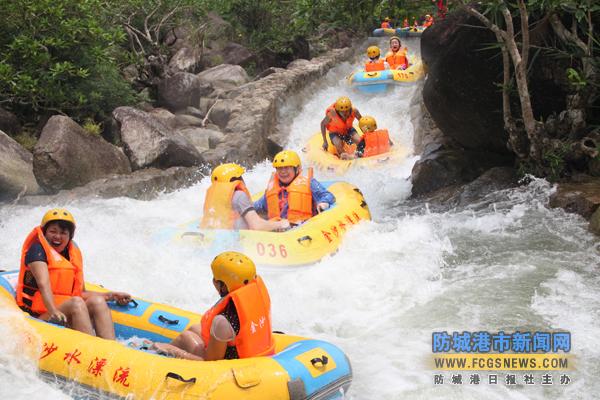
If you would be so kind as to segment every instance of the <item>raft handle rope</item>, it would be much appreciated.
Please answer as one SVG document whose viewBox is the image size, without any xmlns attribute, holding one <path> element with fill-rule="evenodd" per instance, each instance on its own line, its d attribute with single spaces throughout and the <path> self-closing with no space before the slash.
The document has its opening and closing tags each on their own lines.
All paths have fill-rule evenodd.
<svg viewBox="0 0 600 400">
<path fill-rule="evenodd" d="M 310 360 L 311 364 L 316 368 L 321 368 L 325 367 L 328 363 L 328 357 L 324 355 L 323 354 L 321 358 L 317 357 L 314 358 Z M 320 363 L 322 365 L 319 367 L 316 366 L 318 365 L 315 365 Z"/>
<path fill-rule="evenodd" d="M 312 237 L 308 235 L 301 237 L 297 239 L 298 243 L 303 246 L 309 246 L 312 242 Z M 309 242 L 307 244 L 303 244 L 307 241 Z"/>
<path fill-rule="evenodd" d="M 133 308 L 137 308 L 139 304 L 133 299 L 129 299 L 131 300 L 128 302 L 133 304 Z"/>
<path fill-rule="evenodd" d="M 201 240 L 203 240 L 205 236 L 203 233 L 199 232 L 183 232 L 185 233 L 181 234 L 181 238 L 188 237 L 186 236 L 195 237 L 200 237 Z"/>
<path fill-rule="evenodd" d="M 162 315 L 159 315 L 158 320 L 161 322 L 165 323 L 169 325 L 177 325 L 179 322 L 179 320 L 171 320 L 167 318 Z"/>
<path fill-rule="evenodd" d="M 196 383 L 196 378 L 194 377 L 187 379 L 184 378 L 180 375 L 176 373 L 172 372 L 168 372 L 165 377 L 165 379 L 171 378 L 174 379 L 178 380 L 182 382 L 191 384 Z"/>
</svg>

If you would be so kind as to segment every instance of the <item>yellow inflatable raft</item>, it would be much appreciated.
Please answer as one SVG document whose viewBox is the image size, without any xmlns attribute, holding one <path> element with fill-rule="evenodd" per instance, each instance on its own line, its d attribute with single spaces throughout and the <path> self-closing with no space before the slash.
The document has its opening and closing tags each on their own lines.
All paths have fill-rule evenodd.
<svg viewBox="0 0 600 400">
<path fill-rule="evenodd" d="M 377 168 L 386 165 L 399 163 L 407 157 L 408 153 L 408 148 L 396 143 L 389 152 L 370 157 L 360 158 L 349 160 L 341 160 L 338 156 L 323 150 L 322 146 L 323 142 L 321 133 L 319 132 L 312 136 L 305 148 L 303 150 L 310 165 L 314 166 L 316 169 L 331 172 L 340 175 L 344 174 L 351 168 Z M 354 126 L 358 133 L 362 135 L 361 128 Z M 332 145 L 328 135 L 325 135 L 330 147 Z"/>
<path fill-rule="evenodd" d="M 329 209 L 313 217 L 303 224 L 285 232 L 270 232 L 251 230 L 220 230 L 202 229 L 198 227 L 199 219 L 176 228 L 162 231 L 159 236 L 180 243 L 190 243 L 201 247 L 215 253 L 227 250 L 237 249 L 247 255 L 259 265 L 287 266 L 302 265 L 316 262 L 327 255 L 336 252 L 341 243 L 346 232 L 362 220 L 371 220 L 370 212 L 362 194 L 358 188 L 346 182 L 320 182 L 336 197 L 336 203 Z M 257 200 L 263 193 L 253 196 L 253 200 Z"/>
<path fill-rule="evenodd" d="M 127 306 L 110 305 L 119 341 L 106 340 L 36 319 L 21 311 L 16 305 L 14 297 L 18 271 L 0 272 L 0 307 L 14 309 L 14 321 L 8 321 L 17 326 L 22 313 L 32 329 L 24 329 L 25 342 L 31 347 L 23 350 L 23 354 L 31 354 L 37 350 L 35 343 L 42 343 L 39 358 L 39 369 L 52 380 L 58 379 L 77 382 L 80 387 L 99 394 L 122 398 L 166 400 L 171 399 L 227 399 L 269 400 L 332 399 L 341 398 L 350 385 L 352 374 L 350 363 L 342 351 L 330 343 L 283 334 L 275 334 L 276 352 L 275 356 L 232 360 L 208 361 L 194 361 L 170 358 L 129 347 L 121 342 L 135 336 L 161 342 L 168 342 L 192 324 L 200 322 L 201 315 L 168 306 L 139 299 Z M 104 291 L 101 287 L 87 284 L 91 290 Z"/>
</svg>

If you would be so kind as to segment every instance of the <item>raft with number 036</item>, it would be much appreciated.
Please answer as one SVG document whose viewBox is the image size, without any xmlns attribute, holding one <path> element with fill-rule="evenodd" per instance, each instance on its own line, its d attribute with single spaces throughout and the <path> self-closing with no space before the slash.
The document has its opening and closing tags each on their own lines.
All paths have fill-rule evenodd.
<svg viewBox="0 0 600 400">
<path fill-rule="evenodd" d="M 349 160 L 340 159 L 337 155 L 322 149 L 323 141 L 322 136 L 319 132 L 312 136 L 303 151 L 306 155 L 307 163 L 318 170 L 325 171 L 341 175 L 345 174 L 349 169 L 360 168 L 374 169 L 393 164 L 398 164 L 405 160 L 409 153 L 407 148 L 397 143 L 392 146 L 388 152 L 369 157 L 357 158 Z M 328 133 L 326 137 L 330 150 L 332 146 Z M 356 131 L 362 136 L 362 132 L 358 126 L 355 126 Z"/>
<path fill-rule="evenodd" d="M 198 246 L 212 253 L 235 249 L 247 255 L 258 265 L 285 266 L 305 265 L 317 262 L 324 257 L 337 251 L 347 231 L 362 221 L 371 219 L 369 208 L 360 190 L 352 184 L 336 181 L 320 183 L 335 196 L 336 202 L 328 209 L 314 216 L 302 224 L 284 232 L 272 232 L 252 230 L 236 230 L 204 229 L 198 228 L 200 218 L 175 228 L 168 228 L 159 233 L 160 239 L 164 238 L 182 244 L 190 244 Z M 253 195 L 253 201 L 259 200 L 263 193 Z"/>
<path fill-rule="evenodd" d="M 363 70 L 353 73 L 347 77 L 348 84 L 364 92 L 371 93 L 385 91 L 389 85 L 406 84 L 412 84 L 424 78 L 425 70 L 422 60 L 418 60 L 405 70 L 392 70 L 388 69 L 381 71 L 375 71 L 367 72 Z"/>
<path fill-rule="evenodd" d="M 262 400 L 341 399 L 350 386 L 352 378 L 351 366 L 345 354 L 337 347 L 329 343 L 280 333 L 274 333 L 275 354 L 271 356 L 219 361 L 193 361 L 167 357 L 130 347 L 120 342 L 133 337 L 144 338 L 157 342 L 169 342 L 192 324 L 199 323 L 201 315 L 172 307 L 135 298 L 128 306 L 119 306 L 109 301 L 118 341 L 105 340 L 31 317 L 17 307 L 14 297 L 19 271 L 0 272 L 0 307 L 5 311 L 13 310 L 14 314 L 2 313 L 12 327 L 23 325 L 24 343 L 28 344 L 21 353 L 39 358 L 39 368 L 49 380 L 73 381 L 88 391 L 111 397 L 134 399 L 203 399 L 226 400 L 235 399 Z M 86 283 L 88 289 L 101 292 L 107 289 Z"/>
</svg>

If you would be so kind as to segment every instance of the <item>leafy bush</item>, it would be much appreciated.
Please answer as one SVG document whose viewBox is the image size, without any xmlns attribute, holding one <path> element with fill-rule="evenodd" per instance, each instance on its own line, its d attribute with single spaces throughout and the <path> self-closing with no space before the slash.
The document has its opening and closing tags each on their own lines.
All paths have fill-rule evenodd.
<svg viewBox="0 0 600 400">
<path fill-rule="evenodd" d="M 13 0 L 0 2 L 0 18 L 3 22 L 0 26 L 0 96 L 18 115 L 28 117 L 40 113 L 64 112 L 75 118 L 103 113 L 118 105 L 130 103 L 134 98 L 133 92 L 120 75 L 117 61 L 124 51 L 118 46 L 127 37 L 121 28 L 112 24 L 106 2 L 99 0 Z"/>
</svg>

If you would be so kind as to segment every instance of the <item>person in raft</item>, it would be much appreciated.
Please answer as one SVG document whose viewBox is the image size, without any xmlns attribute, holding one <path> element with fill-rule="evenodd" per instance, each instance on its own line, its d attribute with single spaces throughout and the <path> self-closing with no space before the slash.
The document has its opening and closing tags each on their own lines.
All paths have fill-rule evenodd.
<svg viewBox="0 0 600 400">
<path fill-rule="evenodd" d="M 244 168 L 237 164 L 228 163 L 217 166 L 211 174 L 211 184 L 206 193 L 204 205 L 204 213 L 199 227 L 206 229 L 246 229 L 266 231 L 287 230 L 290 226 L 287 219 L 275 220 L 266 220 L 260 217 L 255 210 L 248 190 L 243 179 Z"/>
<path fill-rule="evenodd" d="M 317 180 L 312 177 L 313 171 L 310 167 L 307 176 L 302 175 L 301 160 L 296 152 L 289 150 L 283 150 L 273 158 L 272 166 L 277 170 L 272 175 L 264 195 L 253 204 L 257 212 L 267 213 L 269 219 L 287 218 L 292 225 L 299 225 L 318 213 L 327 209 L 335 203 L 335 196 L 323 187 Z"/>
<path fill-rule="evenodd" d="M 325 116 L 321 122 L 321 130 L 323 141 L 323 150 L 328 151 L 328 143 L 326 139 L 326 133 L 329 132 L 329 136 L 338 156 L 342 159 L 352 159 L 360 156 L 361 152 L 360 144 L 361 140 L 360 136 L 353 126 L 354 119 L 360 120 L 361 115 L 358 109 L 354 108 L 349 98 L 344 96 L 337 99 L 337 101 L 326 109 Z M 350 145 L 354 143 L 358 144 L 357 153 L 346 153 L 344 147 L 344 143 Z"/>
<path fill-rule="evenodd" d="M 114 301 L 124 306 L 132 300 L 130 294 L 119 292 L 109 292 L 103 293 L 87 291 L 84 284 L 82 254 L 73 240 L 76 226 L 72 213 L 64 209 L 54 208 L 45 213 L 39 226 L 35 227 L 26 238 L 22 247 L 20 269 L 16 292 L 16 301 L 19 307 L 33 316 L 42 320 L 57 323 L 88 334 L 114 340 L 115 332 L 110 310 L 106 301 Z"/>
<path fill-rule="evenodd" d="M 404 70 L 409 67 L 409 62 L 407 56 L 407 51 L 408 51 L 406 47 L 402 48 L 402 44 L 400 38 L 396 36 L 390 37 L 389 43 L 390 49 L 386 55 L 385 59 L 388 64 L 390 69 L 399 69 Z"/>
<path fill-rule="evenodd" d="M 199 324 L 193 325 L 169 343 L 154 343 L 152 347 L 159 353 L 185 359 L 210 361 L 226 359 L 235 359 L 265 356 L 274 354 L 275 343 L 272 335 L 270 301 L 268 291 L 261 278 L 257 275 L 254 262 L 243 254 L 231 251 L 222 253 L 215 257 L 211 264 L 214 286 L 221 297 L 214 306 L 204 313 Z"/>
<path fill-rule="evenodd" d="M 388 17 L 387 16 L 381 24 L 381 28 L 385 28 L 384 29 L 388 28 L 392 28 L 391 19 Z"/>
<path fill-rule="evenodd" d="M 379 47 L 375 46 L 370 46 L 367 50 L 368 59 L 365 64 L 365 71 L 368 72 L 378 71 L 382 71 L 386 69 L 386 64 L 384 60 L 380 58 L 381 51 L 380 51 Z"/>
<path fill-rule="evenodd" d="M 363 157 L 369 157 L 389 152 L 391 147 L 393 144 L 389 137 L 389 133 L 387 129 L 377 129 L 377 124 L 375 119 L 370 116 L 363 116 L 359 122 L 359 126 L 363 134 L 364 148 L 363 153 Z"/>
</svg>

